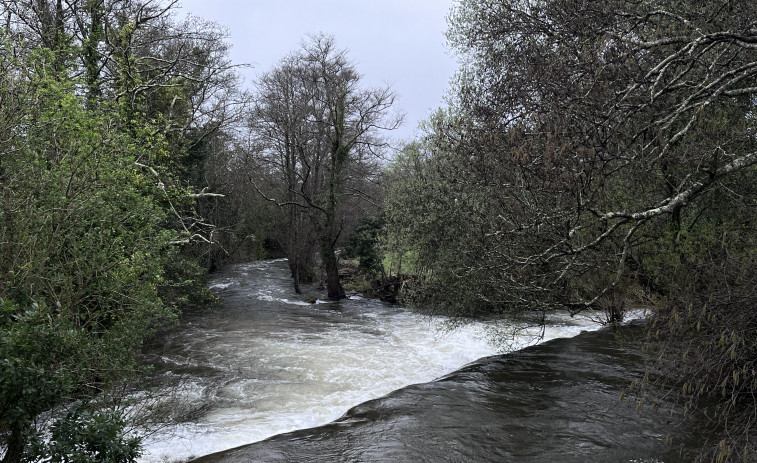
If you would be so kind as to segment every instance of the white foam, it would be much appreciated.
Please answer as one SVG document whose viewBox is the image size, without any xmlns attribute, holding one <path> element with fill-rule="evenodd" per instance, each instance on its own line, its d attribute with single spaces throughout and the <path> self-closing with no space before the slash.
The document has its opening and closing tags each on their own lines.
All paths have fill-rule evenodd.
<svg viewBox="0 0 757 463">
<path fill-rule="evenodd" d="M 234 284 L 233 282 L 217 282 L 209 285 L 209 289 L 214 290 L 220 290 L 228 288 Z"/>
<path fill-rule="evenodd" d="M 168 458 L 186 458 L 208 454 L 264 439 L 276 434 L 325 424 L 341 416 L 348 408 L 411 384 L 431 381 L 482 357 L 498 352 L 487 340 L 487 325 L 480 323 L 469 324 L 450 331 L 444 330 L 442 321 L 405 312 L 392 314 L 362 314 L 375 324 L 368 329 L 336 325 L 330 331 L 305 336 L 300 333 L 281 333 L 266 340 L 265 365 L 275 373 L 276 379 L 262 380 L 246 378 L 238 378 L 217 389 L 212 398 L 223 400 L 228 406 L 215 408 L 196 422 L 183 424 L 146 439 L 147 452 L 140 461 L 161 462 Z M 549 326 L 543 339 L 572 336 L 599 326 L 585 319 L 564 319 L 565 323 Z M 246 354 L 224 359 L 229 363 L 244 362 L 244 355 L 262 354 L 242 349 Z M 192 400 L 205 391 L 193 384 L 187 392 Z M 520 347 L 533 343 L 531 339 L 522 338 Z"/>
</svg>

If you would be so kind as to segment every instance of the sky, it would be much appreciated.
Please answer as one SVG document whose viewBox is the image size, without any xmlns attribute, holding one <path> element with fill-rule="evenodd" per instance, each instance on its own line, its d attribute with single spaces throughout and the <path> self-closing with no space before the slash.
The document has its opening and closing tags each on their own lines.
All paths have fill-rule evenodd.
<svg viewBox="0 0 757 463">
<path fill-rule="evenodd" d="M 408 140 L 412 137 L 419 121 L 428 117 L 433 110 L 445 105 L 444 98 L 457 65 L 457 61 L 447 47 L 444 33 L 446 29 L 446 16 L 454 0 L 182 0 L 180 14 L 189 14 L 215 22 L 228 29 L 232 46 L 230 57 L 234 63 L 252 65 L 252 70 L 245 72 L 246 84 L 250 88 L 256 75 L 268 71 L 284 57 L 297 49 L 307 34 L 321 32 L 334 36 L 337 48 L 346 49 L 367 87 L 390 85 L 398 96 L 397 109 L 406 114 L 403 126 L 392 134 L 392 138 Z"/>
</svg>

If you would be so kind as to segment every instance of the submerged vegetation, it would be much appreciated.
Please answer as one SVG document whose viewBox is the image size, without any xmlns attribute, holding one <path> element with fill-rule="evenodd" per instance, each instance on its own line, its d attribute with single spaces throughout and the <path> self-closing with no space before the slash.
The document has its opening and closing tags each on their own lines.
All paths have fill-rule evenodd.
<svg viewBox="0 0 757 463">
<path fill-rule="evenodd" d="M 332 300 L 369 286 L 377 295 L 452 317 L 533 317 L 557 309 L 601 311 L 608 323 L 619 323 L 630 306 L 646 306 L 653 312 L 643 347 L 656 355 L 647 378 L 633 382 L 630 390 L 646 403 L 673 397 L 723 437 L 702 449 L 701 460 L 753 461 L 757 452 L 757 275 L 757 4 L 733 1 L 685 1 L 459 0 L 450 13 L 448 39 L 464 63 L 450 92 L 450 103 L 423 123 L 423 136 L 406 144 L 395 156 L 382 135 L 400 124 L 391 88 L 364 88 L 355 64 L 329 35 L 312 35 L 244 93 L 218 26 L 195 20 L 176 21 L 174 1 L 90 0 L 0 0 L 0 446 L 5 463 L 25 460 L 131 462 L 139 456 L 139 440 L 127 432 L 134 417 L 125 413 L 124 390 L 142 367 L 135 360 L 145 338 L 176 321 L 183 306 L 208 302 L 202 274 L 226 262 L 280 255 L 288 257 L 295 290 L 301 282 L 321 282 Z"/>
</svg>

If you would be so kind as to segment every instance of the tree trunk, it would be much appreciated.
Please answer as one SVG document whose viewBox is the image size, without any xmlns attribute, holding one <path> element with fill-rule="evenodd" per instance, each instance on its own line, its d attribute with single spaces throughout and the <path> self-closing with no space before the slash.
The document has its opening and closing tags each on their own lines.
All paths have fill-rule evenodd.
<svg viewBox="0 0 757 463">
<path fill-rule="evenodd" d="M 5 455 L 0 463 L 18 463 L 22 461 L 23 453 L 24 453 L 25 441 L 23 434 L 18 428 L 14 426 L 7 442 L 7 446 Z"/>
<path fill-rule="evenodd" d="M 297 255 L 295 252 L 294 262 L 292 270 L 292 274 L 294 282 L 294 287 L 296 294 L 301 294 L 300 283 L 300 277 L 299 260 Z"/>
<path fill-rule="evenodd" d="M 338 300 L 346 297 L 344 290 L 341 284 L 338 269 L 338 265 L 336 255 L 333 247 L 328 243 L 323 243 L 321 250 L 321 254 L 326 273 L 326 283 L 328 298 L 334 300 Z"/>
</svg>

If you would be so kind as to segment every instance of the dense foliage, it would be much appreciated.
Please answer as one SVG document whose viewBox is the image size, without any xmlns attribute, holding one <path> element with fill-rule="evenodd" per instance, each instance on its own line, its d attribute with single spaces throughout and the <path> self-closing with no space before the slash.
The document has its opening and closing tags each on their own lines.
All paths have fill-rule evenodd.
<svg viewBox="0 0 757 463">
<path fill-rule="evenodd" d="M 0 320 L 0 344 L 3 358 L 0 394 L 0 430 L 9 433 L 6 459 L 10 461 L 34 435 L 37 415 L 69 400 L 87 401 L 136 369 L 134 355 L 157 321 L 174 317 L 172 309 L 162 303 L 158 293 L 163 280 L 163 265 L 176 253 L 170 242 L 179 235 L 165 228 L 166 210 L 161 206 L 162 194 L 149 173 L 135 165 L 136 158 L 163 150 L 161 138 L 135 135 L 118 115 L 84 109 L 85 101 L 74 92 L 74 82 L 49 72 L 50 54 L 35 52 L 16 72 L 6 74 L 5 88 L 11 87 L 23 111 L 4 104 L 2 114 L 5 125 L 2 165 L 2 281 L 0 287 L 3 309 Z"/>
<path fill-rule="evenodd" d="M 68 2 L 26 2 L 5 0 L 0 3 L 4 23 L 0 31 L 0 454 L 3 462 L 30 461 L 134 461 L 139 455 L 139 439 L 127 434 L 128 418 L 123 384 L 142 370 L 136 358 L 144 340 L 177 317 L 176 304 L 204 294 L 198 278 L 202 271 L 185 251 L 191 243 L 212 241 L 212 225 L 203 222 L 194 205 L 209 195 L 201 182 L 190 182 L 199 162 L 189 156 L 198 138 L 210 137 L 228 113 L 233 73 L 225 61 L 221 37 L 211 28 L 195 30 L 171 22 L 167 13 L 172 4 L 94 1 Z"/>
<path fill-rule="evenodd" d="M 757 7 L 748 2 L 613 1 L 587 2 L 568 0 L 463 0 L 451 11 L 449 39 L 465 62 L 453 94 L 454 106 L 430 120 L 426 138 L 397 161 L 388 207 L 389 231 L 416 260 L 420 275 L 408 298 L 433 310 L 458 316 L 523 315 L 558 308 L 604 310 L 608 322 L 620 321 L 630 304 L 654 307 L 656 317 L 650 328 L 648 347 L 659 354 L 658 370 L 677 374 L 633 386 L 647 394 L 678 395 L 722 433 L 723 441 L 710 449 L 720 458 L 753 458 L 757 380 L 754 375 L 757 322 L 753 275 L 757 224 L 755 101 L 757 94 Z M 699 407 L 705 397 L 718 397 L 716 407 Z"/>
<path fill-rule="evenodd" d="M 384 224 L 383 218 L 379 217 L 366 217 L 356 226 L 354 231 L 345 244 L 344 253 L 346 257 L 358 258 L 358 270 L 368 276 L 374 276 L 383 272 L 383 260 L 384 256 L 380 244 L 380 240 Z"/>
</svg>

